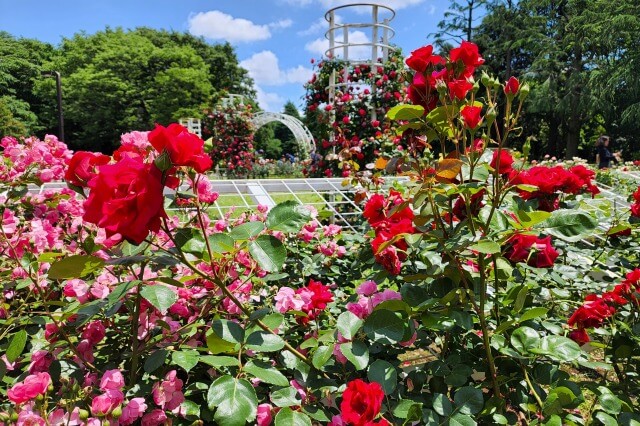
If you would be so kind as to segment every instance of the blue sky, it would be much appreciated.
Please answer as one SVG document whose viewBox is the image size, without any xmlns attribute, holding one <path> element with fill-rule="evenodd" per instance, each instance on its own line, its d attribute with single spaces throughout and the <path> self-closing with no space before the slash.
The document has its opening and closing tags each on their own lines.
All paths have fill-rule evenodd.
<svg viewBox="0 0 640 426">
<path fill-rule="evenodd" d="M 293 101 L 299 108 L 302 104 L 303 84 L 312 74 L 311 58 L 319 59 L 329 43 L 323 38 L 328 25 L 324 18 L 325 12 L 334 7 L 358 1 L 352 0 L 104 0 L 0 0 L 0 29 L 17 36 L 39 39 L 54 44 L 81 31 L 91 34 L 108 26 L 130 29 L 140 26 L 188 32 L 201 36 L 211 43 L 229 41 L 235 48 L 242 66 L 248 69 L 255 81 L 260 107 L 272 111 L 280 111 L 287 100 Z M 397 35 L 391 40 L 406 53 L 429 42 L 428 34 L 436 31 L 449 2 L 444 0 L 387 0 L 376 2 L 395 9 L 396 15 L 390 23 Z M 337 20 L 344 23 L 371 22 L 371 9 L 353 11 L 349 8 L 337 11 Z M 350 40 L 366 41 L 371 39 L 371 29 L 354 29 L 349 35 Z"/>
</svg>

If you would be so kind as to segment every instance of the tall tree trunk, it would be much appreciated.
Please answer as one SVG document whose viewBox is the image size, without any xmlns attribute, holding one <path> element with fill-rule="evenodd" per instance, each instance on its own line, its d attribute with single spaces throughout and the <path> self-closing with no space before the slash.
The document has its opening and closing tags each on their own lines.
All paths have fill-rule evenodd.
<svg viewBox="0 0 640 426">
<path fill-rule="evenodd" d="M 547 153 L 552 156 L 558 156 L 558 144 L 560 136 L 559 127 L 560 129 L 560 122 L 556 114 L 553 113 L 548 116 L 549 129 Z"/>
<path fill-rule="evenodd" d="M 467 21 L 467 32 L 466 30 L 467 36 L 467 41 L 471 41 L 472 31 L 473 12 L 474 8 L 474 1 L 476 0 L 471 0 L 467 2 L 469 6 Z"/>
<path fill-rule="evenodd" d="M 582 122 L 580 107 L 580 103 L 582 92 L 580 81 L 580 75 L 582 71 L 582 49 L 579 43 L 576 43 L 574 50 L 574 56 L 572 62 L 572 74 L 576 77 L 574 81 L 573 86 L 569 88 L 570 104 L 570 108 L 569 119 L 567 125 L 567 134 L 565 158 L 570 159 L 576 156 L 578 147 Z"/>
</svg>

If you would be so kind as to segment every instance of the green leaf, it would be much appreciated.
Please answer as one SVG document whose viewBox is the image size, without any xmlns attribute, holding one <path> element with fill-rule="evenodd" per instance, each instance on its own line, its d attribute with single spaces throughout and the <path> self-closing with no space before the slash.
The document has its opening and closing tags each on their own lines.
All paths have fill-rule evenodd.
<svg viewBox="0 0 640 426">
<path fill-rule="evenodd" d="M 22 353 L 26 345 L 27 339 L 27 334 L 26 330 L 22 329 L 13 335 L 13 336 L 6 351 L 6 357 L 9 363 L 13 363 Z"/>
<path fill-rule="evenodd" d="M 188 373 L 192 368 L 196 366 L 199 360 L 199 355 L 198 351 L 194 350 L 182 350 L 184 351 L 172 352 L 172 364 L 178 365 L 182 368 Z"/>
<path fill-rule="evenodd" d="M 556 414 L 560 414 L 563 412 L 564 408 L 572 404 L 576 398 L 575 394 L 568 388 L 563 386 L 559 386 L 561 387 L 554 388 L 550 391 L 545 400 L 543 406 L 543 413 L 549 415 Z"/>
<path fill-rule="evenodd" d="M 266 225 L 269 230 L 280 231 L 286 233 L 298 233 L 302 228 L 311 218 L 311 214 L 309 210 L 298 202 L 293 200 L 289 200 L 279 204 L 270 210 L 267 216 Z"/>
<path fill-rule="evenodd" d="M 311 419 L 307 415 L 299 411 L 293 411 L 290 407 L 286 407 L 281 409 L 278 413 L 275 418 L 275 426 L 312 426 Z"/>
<path fill-rule="evenodd" d="M 154 285 L 144 285 L 140 292 L 141 296 L 164 315 L 170 307 L 177 301 L 177 295 L 173 290 L 162 284 L 156 284 Z"/>
<path fill-rule="evenodd" d="M 301 401 L 302 402 L 296 389 L 290 386 L 271 392 L 271 400 L 276 406 L 281 407 L 288 407 L 292 406 L 301 405 Z"/>
<path fill-rule="evenodd" d="M 285 341 L 279 336 L 262 330 L 253 332 L 249 335 L 246 341 L 246 347 L 253 350 L 257 352 L 273 352 L 281 350 L 284 347 Z"/>
<path fill-rule="evenodd" d="M 495 254 L 501 252 L 501 246 L 497 243 L 493 241 L 487 240 L 482 240 L 477 243 L 469 247 L 470 250 L 473 250 L 483 254 Z"/>
<path fill-rule="evenodd" d="M 235 240 L 228 235 L 224 233 L 217 233 L 209 236 L 208 239 L 210 247 L 213 253 L 220 253 L 220 254 L 232 252 L 235 250 Z"/>
<path fill-rule="evenodd" d="M 370 382 L 376 382 L 381 385 L 386 395 L 390 395 L 395 390 L 398 380 L 398 376 L 396 368 L 390 363 L 386 361 L 378 359 L 369 366 L 367 376 Z"/>
<path fill-rule="evenodd" d="M 617 420 L 613 417 L 605 412 L 600 411 L 595 414 L 595 418 L 599 420 L 604 426 L 618 426 L 619 424 Z"/>
<path fill-rule="evenodd" d="M 239 367 L 239 362 L 238 358 L 234 357 L 226 356 L 221 356 L 205 355 L 200 357 L 200 361 L 209 365 L 213 367 Z"/>
<path fill-rule="evenodd" d="M 323 369 L 322 368 L 331 357 L 333 354 L 334 345 L 330 346 L 320 346 L 314 353 L 312 360 L 313 366 L 319 370 Z"/>
<path fill-rule="evenodd" d="M 206 248 L 206 244 L 203 237 L 200 233 L 196 233 L 193 237 L 186 242 L 181 248 L 182 252 L 198 255 L 200 255 L 205 252 Z"/>
<path fill-rule="evenodd" d="M 251 255 L 261 268 L 268 272 L 275 272 L 281 269 L 286 259 L 286 250 L 282 242 L 272 235 L 262 235 L 249 243 L 248 247 Z"/>
<path fill-rule="evenodd" d="M 537 224 L 542 222 L 550 217 L 551 213 L 544 211 L 531 211 L 517 210 L 516 214 L 520 222 L 520 225 L 524 228 L 529 228 Z"/>
<path fill-rule="evenodd" d="M 622 409 L 622 401 L 617 397 L 607 388 L 603 386 L 597 387 L 600 392 L 598 399 L 598 401 L 601 406 L 603 410 L 610 414 L 615 415 L 619 414 Z"/>
<path fill-rule="evenodd" d="M 519 321 L 522 322 L 533 319 L 541 317 L 546 315 L 549 310 L 548 308 L 539 307 L 535 307 L 526 311 L 520 318 Z"/>
<path fill-rule="evenodd" d="M 391 120 L 413 120 L 422 118 L 424 114 L 425 110 L 422 106 L 416 105 L 403 104 L 399 104 L 389 109 L 387 113 L 387 117 Z"/>
<path fill-rule="evenodd" d="M 433 408 L 439 415 L 444 416 L 449 416 L 453 409 L 452 405 L 450 401 L 446 395 L 440 393 L 436 393 L 433 397 L 433 403 L 432 401 Z"/>
<path fill-rule="evenodd" d="M 366 368 L 369 362 L 369 352 L 367 346 L 363 342 L 359 341 L 344 343 L 340 345 L 340 349 L 343 355 L 354 365 L 357 370 L 362 370 Z"/>
<path fill-rule="evenodd" d="M 457 390 L 454 396 L 454 401 L 461 414 L 475 414 L 480 412 L 484 406 L 483 394 L 481 390 L 470 386 L 466 386 Z"/>
<path fill-rule="evenodd" d="M 229 375 L 226 375 L 219 378 L 212 383 L 207 394 L 207 403 L 210 410 L 216 409 L 214 416 L 215 421 L 222 426 L 242 426 L 256 418 L 258 401 L 255 390 L 248 380 L 241 379 L 237 379 Z"/>
<path fill-rule="evenodd" d="M 225 341 L 236 344 L 242 343 L 244 340 L 245 333 L 243 328 L 238 324 L 232 321 L 220 319 L 217 319 L 212 322 L 212 329 L 218 337 Z"/>
<path fill-rule="evenodd" d="M 60 279 L 64 279 L 81 278 L 98 271 L 103 268 L 105 263 L 104 260 L 94 256 L 84 255 L 74 255 L 59 260 L 53 263 L 48 271 L 48 278 L 53 280 Z"/>
<path fill-rule="evenodd" d="M 264 223 L 255 221 L 253 222 L 247 222 L 237 226 L 230 230 L 228 236 L 235 240 L 247 240 L 256 236 L 262 232 L 265 228 Z"/>
<path fill-rule="evenodd" d="M 598 225 L 598 221 L 587 213 L 579 210 L 573 210 L 564 209 L 554 211 L 548 219 L 540 223 L 540 227 L 543 228 L 544 232 L 569 242 L 576 242 L 582 240 L 584 236 L 593 232 Z"/>
<path fill-rule="evenodd" d="M 524 326 L 517 329 L 512 333 L 510 340 L 515 349 L 522 354 L 526 354 L 530 349 L 538 347 L 540 342 L 540 338 L 537 331 L 529 327 Z"/>
<path fill-rule="evenodd" d="M 422 417 L 422 407 L 423 403 L 407 399 L 399 401 L 398 405 L 393 409 L 393 415 L 401 419 L 405 419 L 410 420 L 411 414 L 417 407 L 420 413 L 420 417 Z"/>
<path fill-rule="evenodd" d="M 210 329 L 206 333 L 206 341 L 207 347 L 211 353 L 215 354 L 224 353 L 233 353 L 235 348 L 236 344 L 224 340 L 217 335 L 214 331 Z"/>
<path fill-rule="evenodd" d="M 393 344 L 401 341 L 404 335 L 405 321 L 393 312 L 386 310 L 376 310 L 365 320 L 364 327 L 364 331 L 371 340 L 385 344 Z"/>
<path fill-rule="evenodd" d="M 461 413 L 457 413 L 452 416 L 449 419 L 448 425 L 451 426 L 476 426 L 477 422 L 471 417 L 467 415 Z"/>
<path fill-rule="evenodd" d="M 339 315 L 337 322 L 337 328 L 345 339 L 349 340 L 353 339 L 358 331 L 363 325 L 364 321 L 348 310 Z"/>
<path fill-rule="evenodd" d="M 579 345 L 569 338 L 562 336 L 551 335 L 543 337 L 540 347 L 542 350 L 546 352 L 550 358 L 565 362 L 571 362 L 580 357 L 582 353 Z"/>
<path fill-rule="evenodd" d="M 453 136 L 453 131 L 449 122 L 449 117 L 455 117 L 458 113 L 458 108 L 452 105 L 443 106 L 437 107 L 429 112 L 426 118 L 428 122 L 430 122 L 438 133 L 443 133 L 449 136 Z"/>
<path fill-rule="evenodd" d="M 263 382 L 279 386 L 289 386 L 289 381 L 280 371 L 270 364 L 256 360 L 250 360 L 244 365 L 243 370 L 259 379 Z"/>
<path fill-rule="evenodd" d="M 144 372 L 151 373 L 162 366 L 164 364 L 169 352 L 163 349 L 154 351 L 145 361 L 144 366 Z"/>
</svg>

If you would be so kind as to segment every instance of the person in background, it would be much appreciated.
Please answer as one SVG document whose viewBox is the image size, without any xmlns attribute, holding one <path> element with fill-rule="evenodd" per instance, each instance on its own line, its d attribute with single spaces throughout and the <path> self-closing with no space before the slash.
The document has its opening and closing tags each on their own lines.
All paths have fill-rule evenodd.
<svg viewBox="0 0 640 426">
<path fill-rule="evenodd" d="M 609 148 L 609 144 L 610 140 L 609 136 L 601 135 L 596 143 L 596 163 L 599 169 L 609 168 L 611 160 L 617 164 L 620 160 L 620 151 L 612 154 Z"/>
</svg>

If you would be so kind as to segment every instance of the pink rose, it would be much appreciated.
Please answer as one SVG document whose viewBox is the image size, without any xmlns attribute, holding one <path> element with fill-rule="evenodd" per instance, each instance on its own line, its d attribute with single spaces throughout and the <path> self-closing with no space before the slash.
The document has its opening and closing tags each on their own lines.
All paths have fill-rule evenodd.
<svg viewBox="0 0 640 426">
<path fill-rule="evenodd" d="M 297 294 L 294 290 L 288 287 L 281 287 L 278 292 L 274 299 L 276 302 L 275 306 L 277 311 L 281 313 L 285 313 L 291 310 L 295 310 L 299 311 L 302 310 L 306 303 L 303 299 L 301 295 Z"/>
<path fill-rule="evenodd" d="M 273 407 L 269 403 L 264 403 L 257 406 L 257 426 L 269 426 L 272 422 L 272 411 Z"/>
<path fill-rule="evenodd" d="M 373 281 L 369 280 L 364 282 L 356 289 L 356 293 L 362 295 L 366 296 L 370 296 L 376 292 L 377 292 L 377 284 Z"/>
<path fill-rule="evenodd" d="M 48 387 L 51 383 L 51 377 L 47 372 L 36 373 L 36 374 L 27 376 L 24 381 L 16 384 L 6 392 L 9 400 L 17 404 L 21 404 L 35 398 L 39 395 L 44 395 L 46 392 Z"/>
<path fill-rule="evenodd" d="M 106 331 L 104 326 L 101 321 L 93 321 L 86 326 L 82 334 L 82 338 L 88 340 L 91 345 L 94 345 L 100 342 L 105 336 Z"/>
<path fill-rule="evenodd" d="M 33 353 L 31 357 L 31 363 L 28 370 L 31 375 L 37 372 L 47 372 L 53 360 L 53 356 L 48 351 L 44 350 L 38 350 Z"/>
<path fill-rule="evenodd" d="M 125 385 L 124 378 L 121 372 L 117 368 L 112 370 L 108 370 L 104 373 L 100 382 L 100 389 L 104 391 L 109 389 L 118 390 L 122 389 Z"/>
<path fill-rule="evenodd" d="M 122 411 L 122 415 L 119 419 L 120 424 L 125 426 L 133 424 L 138 418 L 142 417 L 147 408 L 144 398 L 132 398 Z"/>
<path fill-rule="evenodd" d="M 19 413 L 18 418 L 16 425 L 19 426 L 45 426 L 46 424 L 45 420 L 37 413 L 34 412 L 30 409 L 25 409 Z"/>
<path fill-rule="evenodd" d="M 142 426 L 157 426 L 164 425 L 164 423 L 167 419 L 167 417 L 163 410 L 159 409 L 156 409 L 151 412 L 143 416 L 141 423 Z"/>
<path fill-rule="evenodd" d="M 92 399 L 91 410 L 92 414 L 97 416 L 101 416 L 109 414 L 124 401 L 124 394 L 120 390 L 114 389 L 107 389 L 104 394 L 100 395 Z"/>
</svg>

